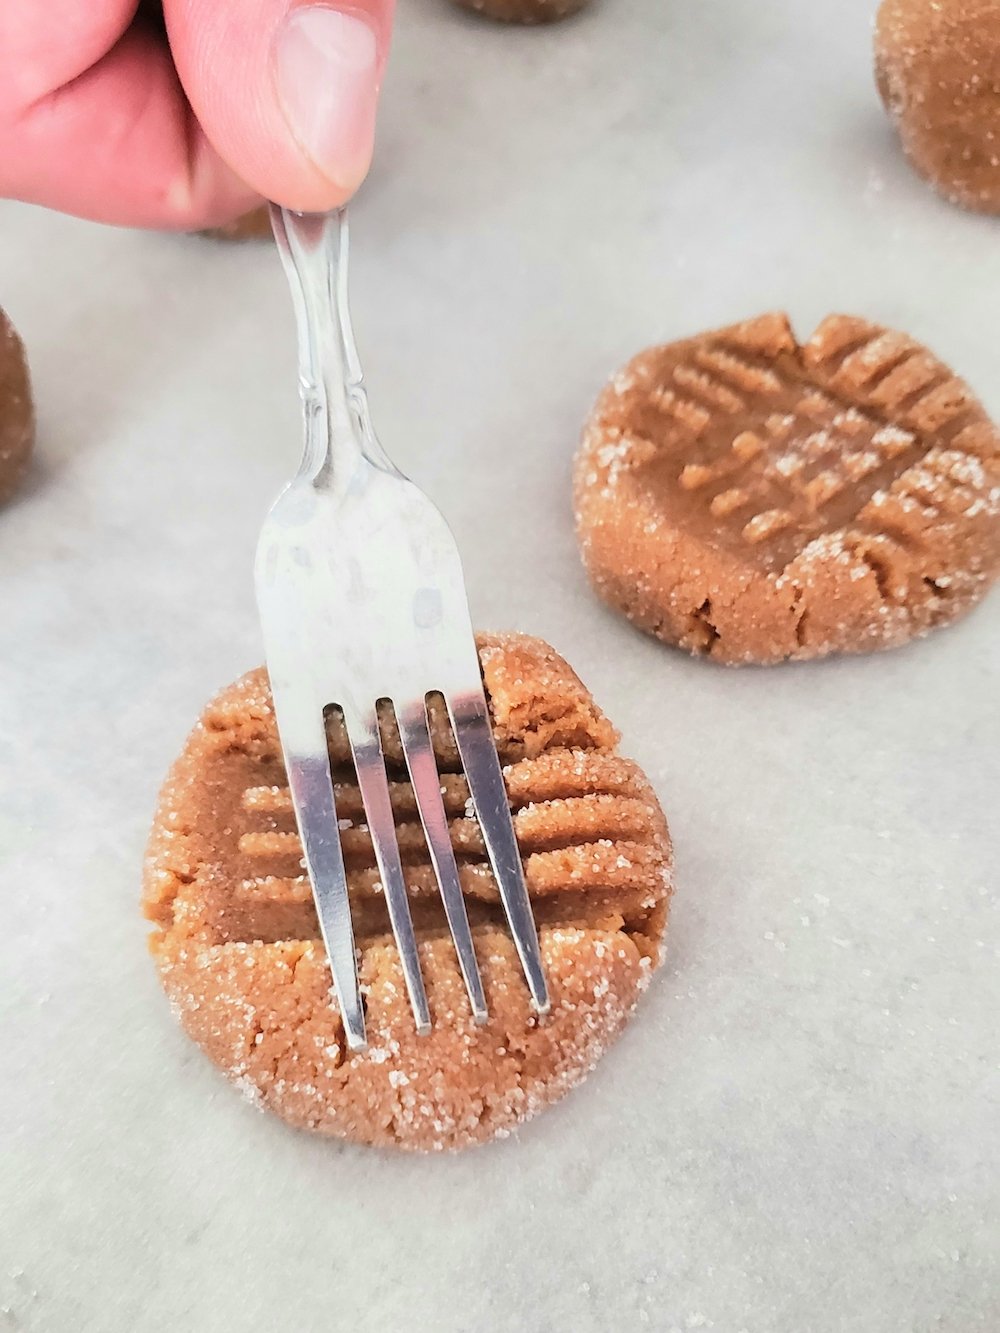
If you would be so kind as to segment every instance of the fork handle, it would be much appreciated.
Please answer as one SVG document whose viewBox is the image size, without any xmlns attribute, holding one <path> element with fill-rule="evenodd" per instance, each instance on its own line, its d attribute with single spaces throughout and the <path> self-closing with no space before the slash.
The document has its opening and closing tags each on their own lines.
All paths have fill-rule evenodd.
<svg viewBox="0 0 1000 1333">
<path fill-rule="evenodd" d="M 277 246 L 290 286 L 297 324 L 300 392 L 304 411 L 305 445 L 300 473 L 317 486 L 347 480 L 362 457 L 383 467 L 388 464 L 371 428 L 361 366 L 351 323 L 348 295 L 348 260 L 349 238 L 346 206 L 327 213 L 299 213 L 271 203 L 270 215 Z"/>
</svg>

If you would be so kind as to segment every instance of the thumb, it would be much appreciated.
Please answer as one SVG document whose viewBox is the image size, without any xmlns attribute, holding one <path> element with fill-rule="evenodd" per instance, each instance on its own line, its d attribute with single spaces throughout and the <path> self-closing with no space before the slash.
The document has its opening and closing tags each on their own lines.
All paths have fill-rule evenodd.
<svg viewBox="0 0 1000 1333">
<path fill-rule="evenodd" d="M 164 11 L 175 64 L 188 98 L 210 143 L 241 179 L 265 197 L 301 211 L 322 211 L 345 201 L 365 178 L 372 157 L 378 94 L 389 45 L 394 0 L 336 0 L 323 4 L 278 0 L 165 0 Z"/>
</svg>

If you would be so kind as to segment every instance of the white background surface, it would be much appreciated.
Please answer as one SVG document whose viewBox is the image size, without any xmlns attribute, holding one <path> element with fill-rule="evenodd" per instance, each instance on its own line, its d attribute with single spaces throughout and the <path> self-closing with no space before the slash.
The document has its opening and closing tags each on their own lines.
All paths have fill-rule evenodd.
<svg viewBox="0 0 1000 1333">
<path fill-rule="evenodd" d="M 141 854 L 158 784 L 207 695 L 261 657 L 250 580 L 256 526 L 299 454 L 292 320 L 283 277 L 271 248 L 117 232 L 8 204 L 0 210 L 0 295 L 29 345 L 41 420 L 38 463 L 27 489 L 0 517 L 0 851 L 3 1054 L 0 1192 L 0 1328 L 54 1333 L 269 1330 L 715 1330 L 719 1333 L 893 1333 L 1000 1328 L 997 801 L 1000 594 L 959 627 L 885 657 L 741 673 L 691 661 L 640 637 L 591 600 L 576 559 L 568 501 L 569 466 L 580 423 L 606 374 L 643 345 L 785 305 L 804 336 L 830 308 L 865 314 L 923 337 L 997 410 L 998 225 L 944 205 L 902 163 L 872 90 L 868 0 L 600 0 L 580 20 L 544 31 L 507 30 L 461 15 L 439 0 L 403 0 L 375 172 L 355 210 L 354 306 L 377 425 L 387 449 L 443 505 L 463 545 L 477 623 L 543 633 L 576 665 L 657 785 L 677 839 L 678 880 L 668 960 L 626 1036 L 581 1090 L 507 1142 L 446 1159 L 384 1155 L 298 1135 L 246 1105 L 174 1026 L 146 953 L 138 903 Z"/>
</svg>

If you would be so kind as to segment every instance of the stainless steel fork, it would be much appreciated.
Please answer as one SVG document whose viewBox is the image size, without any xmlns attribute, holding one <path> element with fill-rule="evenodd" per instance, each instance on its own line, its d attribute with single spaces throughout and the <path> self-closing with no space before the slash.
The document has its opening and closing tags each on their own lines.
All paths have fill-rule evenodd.
<svg viewBox="0 0 1000 1333">
<path fill-rule="evenodd" d="M 427 714 L 428 694 L 443 695 L 503 906 L 534 1004 L 543 1013 L 549 1004 L 534 924 L 483 687 L 458 550 L 446 523 L 427 497 L 394 467 L 374 437 L 350 322 L 347 292 L 348 229 L 345 210 L 323 215 L 299 214 L 271 205 L 272 225 L 292 292 L 298 328 L 300 391 L 304 407 L 305 447 L 299 472 L 276 500 L 261 530 L 256 559 L 256 589 L 278 728 L 306 864 L 349 1046 L 361 1050 L 366 1040 L 349 898 L 326 738 L 325 711 L 332 704 L 342 710 L 385 899 L 417 1028 L 425 1034 L 431 1025 L 393 817 L 378 718 L 379 703 L 392 702 L 423 830 L 475 1020 L 487 1021 L 487 1008 L 446 816 Z"/>
</svg>

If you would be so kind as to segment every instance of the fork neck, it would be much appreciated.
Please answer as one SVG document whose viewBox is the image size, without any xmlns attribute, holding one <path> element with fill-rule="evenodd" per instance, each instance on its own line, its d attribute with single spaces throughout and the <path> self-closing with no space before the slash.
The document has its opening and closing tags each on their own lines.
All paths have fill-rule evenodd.
<svg viewBox="0 0 1000 1333">
<path fill-rule="evenodd" d="M 273 229 L 292 295 L 297 322 L 300 394 L 303 405 L 305 444 L 300 475 L 321 487 L 347 481 L 364 459 L 382 466 L 387 464 L 371 429 L 362 372 L 351 324 L 348 297 L 348 228 L 346 207 L 324 214 L 297 213 L 274 204 L 270 208 Z"/>
</svg>

